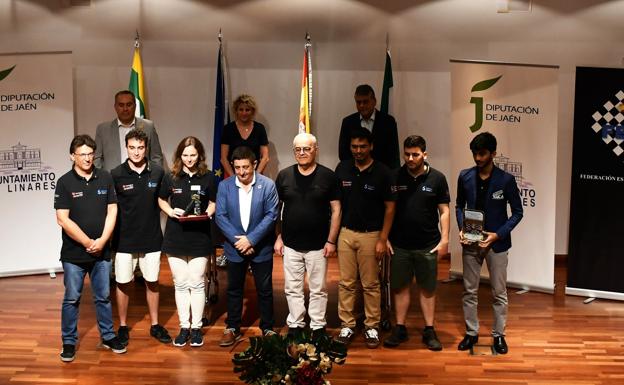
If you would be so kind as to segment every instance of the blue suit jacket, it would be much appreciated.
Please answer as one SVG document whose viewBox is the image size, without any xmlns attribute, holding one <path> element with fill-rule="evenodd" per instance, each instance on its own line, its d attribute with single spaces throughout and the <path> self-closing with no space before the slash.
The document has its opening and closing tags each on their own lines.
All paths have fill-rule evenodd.
<svg viewBox="0 0 624 385">
<path fill-rule="evenodd" d="M 500 252 L 508 250 L 511 246 L 511 238 L 510 233 L 523 217 L 523 208 L 516 181 L 514 176 L 494 166 L 485 203 L 485 231 L 494 232 L 498 235 L 499 239 L 491 245 L 494 252 Z M 463 208 L 475 209 L 476 205 L 478 169 L 475 167 L 461 171 L 458 180 L 456 204 L 456 212 L 457 222 L 461 231 L 463 225 Z M 507 216 L 507 203 L 511 209 L 511 217 Z"/>
<path fill-rule="evenodd" d="M 274 181 L 256 172 L 255 177 L 255 182 L 252 187 L 253 191 L 250 218 L 248 228 L 244 231 L 240 220 L 239 187 L 235 185 L 236 176 L 230 177 L 221 182 L 218 187 L 216 206 L 216 222 L 225 237 L 224 252 L 228 259 L 233 262 L 243 262 L 246 257 L 239 253 L 234 246 L 237 240 L 235 236 L 245 234 L 255 250 L 255 254 L 251 256 L 253 262 L 263 262 L 273 258 L 273 248 L 275 237 L 274 227 L 278 211 L 278 196 Z"/>
</svg>

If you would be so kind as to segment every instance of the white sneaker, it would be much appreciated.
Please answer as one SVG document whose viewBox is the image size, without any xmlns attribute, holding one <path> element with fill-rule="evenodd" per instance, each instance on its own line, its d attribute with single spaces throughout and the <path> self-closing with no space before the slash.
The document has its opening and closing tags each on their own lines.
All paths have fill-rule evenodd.
<svg viewBox="0 0 624 385">
<path fill-rule="evenodd" d="M 336 340 L 346 345 L 348 345 L 351 341 L 354 335 L 354 333 L 352 329 L 348 327 L 343 327 L 345 328 L 342 328 Z"/>
</svg>

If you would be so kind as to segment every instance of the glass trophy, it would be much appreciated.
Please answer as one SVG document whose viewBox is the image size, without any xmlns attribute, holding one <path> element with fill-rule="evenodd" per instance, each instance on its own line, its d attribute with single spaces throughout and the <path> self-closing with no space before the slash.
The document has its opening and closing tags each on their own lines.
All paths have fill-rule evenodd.
<svg viewBox="0 0 624 385">
<path fill-rule="evenodd" d="M 484 230 L 484 212 L 479 210 L 475 210 L 465 209 L 464 211 L 463 232 L 464 240 L 465 238 L 468 242 L 475 243 L 483 241 L 485 239 Z"/>
</svg>

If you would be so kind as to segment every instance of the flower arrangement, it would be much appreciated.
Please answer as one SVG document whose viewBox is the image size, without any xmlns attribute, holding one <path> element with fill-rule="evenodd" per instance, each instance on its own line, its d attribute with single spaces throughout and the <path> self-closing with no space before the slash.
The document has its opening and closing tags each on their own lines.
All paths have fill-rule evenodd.
<svg viewBox="0 0 624 385">
<path fill-rule="evenodd" d="M 345 345 L 335 341 L 331 337 L 324 335 L 312 337 L 304 333 L 300 337 L 274 335 L 263 337 L 250 337 L 250 347 L 240 353 L 236 353 L 232 359 L 235 373 L 240 373 L 239 378 L 247 384 L 262 385 L 274 385 L 278 384 L 295 385 L 331 385 L 324 377 L 331 372 L 334 363 L 340 365 L 344 363 L 347 355 L 347 349 Z"/>
</svg>

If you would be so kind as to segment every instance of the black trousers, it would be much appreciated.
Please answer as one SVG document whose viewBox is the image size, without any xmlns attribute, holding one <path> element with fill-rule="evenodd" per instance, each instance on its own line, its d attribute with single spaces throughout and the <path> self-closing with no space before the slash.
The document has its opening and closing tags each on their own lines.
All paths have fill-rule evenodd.
<svg viewBox="0 0 624 385">
<path fill-rule="evenodd" d="M 226 322 L 227 328 L 232 328 L 239 331 L 241 324 L 244 289 L 246 275 L 249 264 L 251 266 L 256 288 L 258 309 L 260 314 L 260 322 L 259 326 L 261 330 L 272 329 L 274 324 L 273 307 L 272 272 L 273 264 L 273 259 L 258 263 L 247 260 L 240 262 L 236 262 L 228 261 L 227 268 L 228 279 L 227 298 L 227 315 Z"/>
</svg>

